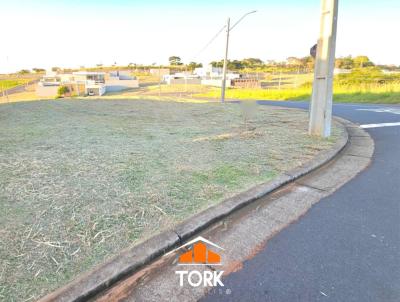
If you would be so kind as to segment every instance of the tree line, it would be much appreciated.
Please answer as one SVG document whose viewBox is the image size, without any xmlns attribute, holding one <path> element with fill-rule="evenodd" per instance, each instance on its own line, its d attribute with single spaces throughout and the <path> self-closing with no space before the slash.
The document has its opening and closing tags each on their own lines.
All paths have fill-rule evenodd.
<svg viewBox="0 0 400 302">
<path fill-rule="evenodd" d="M 228 69 L 234 71 L 251 71 L 272 72 L 276 71 L 291 72 L 313 72 L 315 59 L 309 55 L 304 57 L 290 57 L 283 61 L 278 61 L 272 60 L 264 61 L 258 58 L 247 58 L 240 60 L 228 60 L 227 65 Z M 381 69 L 392 71 L 400 71 L 400 66 L 392 65 L 375 65 L 368 56 L 361 55 L 353 57 L 351 56 L 340 57 L 335 60 L 335 68 L 350 70 L 360 68 L 364 68 L 376 66 Z M 191 71 L 199 67 L 203 67 L 202 63 L 194 62 L 190 62 L 185 64 L 179 56 L 171 56 L 168 58 L 169 66 L 162 66 L 165 67 L 171 67 L 180 70 L 186 70 Z M 153 64 L 149 66 L 132 63 L 130 63 L 126 66 L 119 66 L 115 63 L 110 67 L 104 67 L 108 69 L 117 69 L 121 68 L 136 69 L 145 69 L 154 68 L 157 64 Z M 223 67 L 223 60 L 218 61 L 212 61 L 210 64 L 214 67 Z M 81 69 L 92 70 L 98 70 L 103 68 L 103 64 L 96 64 L 96 68 L 85 68 L 82 65 Z M 44 73 L 46 69 L 40 68 L 33 68 L 32 72 L 37 73 Z M 72 69 L 64 69 L 57 67 L 52 67 L 52 71 L 72 71 Z M 29 74 L 31 71 L 27 69 L 23 69 L 18 72 L 18 74 Z"/>
</svg>

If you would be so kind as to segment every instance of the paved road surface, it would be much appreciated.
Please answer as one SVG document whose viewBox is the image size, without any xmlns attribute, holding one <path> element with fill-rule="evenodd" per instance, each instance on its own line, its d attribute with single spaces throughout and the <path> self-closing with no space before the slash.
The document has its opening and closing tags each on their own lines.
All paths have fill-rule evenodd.
<svg viewBox="0 0 400 302">
<path fill-rule="evenodd" d="M 367 129 L 375 141 L 375 152 L 372 164 L 369 168 L 330 196 L 322 200 L 309 211 L 305 216 L 270 240 L 265 248 L 252 259 L 244 263 L 243 269 L 230 275 L 224 280 L 225 288 L 231 288 L 231 295 L 219 294 L 217 290 L 202 301 L 269 301 L 273 302 L 318 301 L 400 301 L 400 126 Z M 400 122 L 400 106 L 336 104 L 333 109 L 334 114 L 360 124 L 391 123 Z M 307 108 L 309 103 L 293 102 L 278 103 L 261 101 L 261 104 L 276 105 L 301 108 Z"/>
</svg>

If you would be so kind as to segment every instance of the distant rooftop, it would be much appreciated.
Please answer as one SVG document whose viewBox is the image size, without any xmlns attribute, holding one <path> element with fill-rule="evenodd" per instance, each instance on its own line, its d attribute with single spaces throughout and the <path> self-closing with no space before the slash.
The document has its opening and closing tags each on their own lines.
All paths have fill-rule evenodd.
<svg viewBox="0 0 400 302">
<path fill-rule="evenodd" d="M 73 72 L 74 75 L 105 75 L 105 73 L 103 72 L 96 72 L 84 71 L 81 71 L 77 72 Z"/>
</svg>

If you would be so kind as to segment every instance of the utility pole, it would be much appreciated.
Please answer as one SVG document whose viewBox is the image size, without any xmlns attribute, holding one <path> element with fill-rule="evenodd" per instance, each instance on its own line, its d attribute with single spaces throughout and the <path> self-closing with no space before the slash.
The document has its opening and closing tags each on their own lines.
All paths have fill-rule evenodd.
<svg viewBox="0 0 400 302">
<path fill-rule="evenodd" d="M 223 75 L 221 89 L 221 102 L 223 103 L 225 100 L 226 80 L 227 66 L 228 57 L 229 37 L 230 33 L 245 17 L 249 15 L 258 12 L 254 10 L 245 14 L 231 27 L 230 24 L 230 18 L 228 18 L 226 28 L 226 41 L 225 54 L 223 68 Z"/>
<path fill-rule="evenodd" d="M 185 93 L 187 93 L 187 79 L 188 75 L 187 64 L 185 64 L 185 78 L 184 76 L 185 82 Z"/>
<path fill-rule="evenodd" d="M 338 0 L 322 0 L 322 9 L 320 23 L 320 34 L 318 42 L 315 65 L 313 88 L 310 112 L 309 134 L 324 137 L 329 137 L 331 133 L 332 105 L 333 93 L 333 75 L 335 60 L 336 39 L 337 29 L 338 5 Z"/>
<path fill-rule="evenodd" d="M 227 68 L 228 52 L 229 43 L 230 25 L 230 18 L 227 19 L 226 34 L 226 41 L 225 54 L 223 66 L 223 73 L 221 89 L 221 102 L 223 103 L 225 100 L 226 79 Z"/>
<path fill-rule="evenodd" d="M 3 82 L 1 88 L 2 88 L 2 92 L 3 98 L 5 98 L 5 94 L 4 85 Z"/>
<path fill-rule="evenodd" d="M 161 65 L 160 63 L 158 70 L 158 81 L 159 79 L 158 83 L 159 97 L 161 97 Z"/>
</svg>

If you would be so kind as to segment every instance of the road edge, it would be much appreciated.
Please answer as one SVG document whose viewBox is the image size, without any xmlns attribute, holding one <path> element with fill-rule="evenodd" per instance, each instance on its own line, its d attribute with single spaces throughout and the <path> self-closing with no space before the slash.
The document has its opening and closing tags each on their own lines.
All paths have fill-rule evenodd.
<svg viewBox="0 0 400 302">
<path fill-rule="evenodd" d="M 219 221 L 256 200 L 267 195 L 296 180 L 301 177 L 314 171 L 333 160 L 347 145 L 349 141 L 349 136 L 348 127 L 359 127 L 353 123 L 342 118 L 334 117 L 342 130 L 339 138 L 332 148 L 321 153 L 305 164 L 290 171 L 284 173 L 277 178 L 264 184 L 258 185 L 244 192 L 238 194 L 189 218 L 171 230 L 168 230 L 156 235 L 147 240 L 132 247 L 123 250 L 122 252 L 91 270 L 79 276 L 64 286 L 50 293 L 38 300 L 38 302 L 51 302 L 49 301 L 75 302 L 86 301 L 108 288 L 112 285 L 144 267 L 155 259 L 181 245 L 188 239 L 207 228 L 214 223 Z"/>
</svg>

